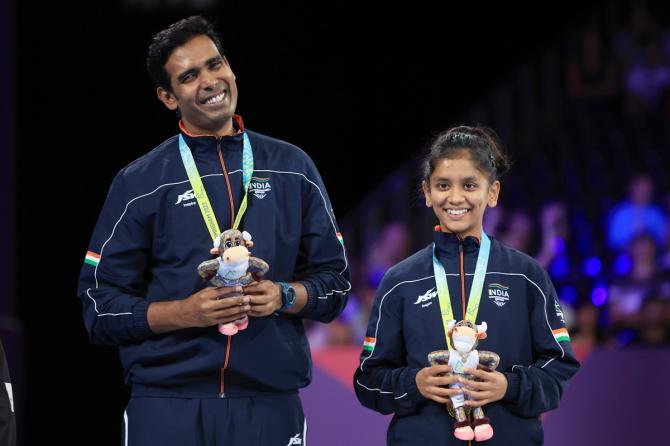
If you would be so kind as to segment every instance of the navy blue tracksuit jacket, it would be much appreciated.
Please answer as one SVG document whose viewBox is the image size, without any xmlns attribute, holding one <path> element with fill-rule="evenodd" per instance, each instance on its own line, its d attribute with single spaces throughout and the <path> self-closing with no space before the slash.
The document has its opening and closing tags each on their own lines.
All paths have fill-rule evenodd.
<svg viewBox="0 0 670 446">
<path fill-rule="evenodd" d="M 295 393 L 311 381 L 311 357 L 301 318 L 329 322 L 344 309 L 350 287 L 348 263 L 328 195 L 316 167 L 302 150 L 285 142 L 246 130 L 252 144 L 255 167 L 247 209 L 240 228 L 251 233 L 254 243 L 251 254 L 268 262 L 271 268 L 265 278 L 274 281 L 299 281 L 307 288 L 308 300 L 306 307 L 297 315 L 282 314 L 250 319 L 249 327 L 232 337 L 230 350 L 227 355 L 227 337 L 219 334 L 216 327 L 183 329 L 159 335 L 152 333 L 147 321 L 147 308 L 152 301 L 183 299 L 209 285 L 200 280 L 196 270 L 199 263 L 212 257 L 209 253 L 212 243 L 180 157 L 176 135 L 120 171 L 113 182 L 89 244 L 87 259 L 80 274 L 79 295 L 83 304 L 85 324 L 92 342 L 119 346 L 125 379 L 135 397 L 155 396 L 204 398 L 257 396 L 267 394 Z M 217 144 L 221 148 L 232 186 L 233 200 L 237 211 L 242 199 L 242 133 L 220 139 L 210 136 L 195 137 L 182 132 L 192 152 L 222 232 L 232 226 L 228 193 L 217 152 Z M 236 117 L 235 128 L 242 126 L 241 119 Z"/>
<path fill-rule="evenodd" d="M 482 407 L 489 418 L 495 435 L 481 445 L 538 445 L 544 443 L 539 415 L 557 407 L 567 381 L 578 369 L 566 332 L 561 308 L 552 284 L 546 272 L 529 256 L 509 248 L 492 238 L 490 256 L 476 324 L 484 321 L 488 324 L 487 338 L 479 342 L 477 349 L 497 352 L 502 360 L 497 369 L 507 377 L 509 389 L 502 400 Z M 431 351 L 447 349 L 436 288 L 432 260 L 432 244 L 391 268 L 381 282 L 371 314 L 366 336 L 367 342 L 354 377 L 354 387 L 359 401 L 365 406 L 384 414 L 395 414 L 387 432 L 388 445 L 467 445 L 453 436 L 454 419 L 447 413 L 444 406 L 423 397 L 418 390 L 415 379 L 419 370 L 430 365 L 426 357 Z M 472 236 L 460 241 L 454 234 L 435 232 L 434 236 L 437 255 L 446 271 L 454 316 L 458 318 L 464 314 L 461 301 L 461 279 L 464 278 L 466 307 L 479 251 L 479 241 Z"/>
</svg>

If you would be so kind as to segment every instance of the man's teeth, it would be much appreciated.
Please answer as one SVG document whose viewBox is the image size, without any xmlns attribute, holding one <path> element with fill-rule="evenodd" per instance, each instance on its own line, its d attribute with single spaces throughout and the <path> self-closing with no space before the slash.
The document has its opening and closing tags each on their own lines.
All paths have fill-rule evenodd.
<svg viewBox="0 0 670 446">
<path fill-rule="evenodd" d="M 447 212 L 448 214 L 457 215 L 461 215 L 467 212 L 469 210 L 467 209 L 448 209 Z"/>
<path fill-rule="evenodd" d="M 226 92 L 222 92 L 222 93 L 205 101 L 206 104 L 215 104 L 220 102 L 225 98 L 226 94 Z"/>
</svg>

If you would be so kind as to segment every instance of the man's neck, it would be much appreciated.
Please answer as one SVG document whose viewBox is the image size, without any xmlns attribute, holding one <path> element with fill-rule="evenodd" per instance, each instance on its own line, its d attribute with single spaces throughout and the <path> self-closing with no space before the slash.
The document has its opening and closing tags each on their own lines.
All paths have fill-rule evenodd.
<svg viewBox="0 0 670 446">
<path fill-rule="evenodd" d="M 205 129 L 200 128 L 189 123 L 183 120 L 181 121 L 184 128 L 188 134 L 195 136 L 214 136 L 219 137 L 235 135 L 237 133 L 237 129 L 234 127 L 232 118 L 229 118 L 224 125 L 217 130 Z"/>
</svg>

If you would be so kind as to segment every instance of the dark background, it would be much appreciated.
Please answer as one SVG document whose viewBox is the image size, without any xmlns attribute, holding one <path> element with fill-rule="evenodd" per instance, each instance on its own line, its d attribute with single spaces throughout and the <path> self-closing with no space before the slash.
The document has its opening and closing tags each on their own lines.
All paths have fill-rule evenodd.
<svg viewBox="0 0 670 446">
<path fill-rule="evenodd" d="M 81 316 L 81 304 L 76 295 L 77 280 L 89 238 L 113 176 L 122 167 L 177 132 L 176 118 L 158 102 L 143 63 L 151 35 L 194 10 L 172 9 L 158 0 L 159 10 L 146 9 L 131 1 L 115 3 L 17 2 L 15 111 L 16 205 L 15 311 L 23 328 L 22 362 L 12 368 L 19 390 L 15 390 L 24 444 L 36 444 L 40 441 L 118 445 L 126 392 L 115 348 L 89 345 Z M 467 106 L 487 92 L 524 60 L 578 25 L 585 12 L 599 6 L 559 1 L 530 7 L 472 2 L 440 10 L 413 2 L 363 11 L 357 3 L 316 3 L 311 6 L 271 7 L 242 1 L 224 2 L 204 14 L 216 21 L 240 90 L 238 110 L 248 128 L 292 142 L 307 151 L 318 165 L 338 216 L 342 218 L 380 181 L 419 150 L 432 133 L 458 122 Z"/>
</svg>

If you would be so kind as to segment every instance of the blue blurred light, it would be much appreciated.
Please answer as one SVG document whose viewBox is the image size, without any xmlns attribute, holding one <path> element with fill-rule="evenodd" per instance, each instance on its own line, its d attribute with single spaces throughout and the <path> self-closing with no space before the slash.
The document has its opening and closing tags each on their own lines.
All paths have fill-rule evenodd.
<svg viewBox="0 0 670 446">
<path fill-rule="evenodd" d="M 551 276 L 556 279 L 564 277 L 568 274 L 569 270 L 569 265 L 568 261 L 567 256 L 561 255 L 554 260 L 550 265 L 549 270 Z"/>
<path fill-rule="evenodd" d="M 379 285 L 386 271 L 386 268 L 380 267 L 372 267 L 367 274 L 366 281 L 369 287 L 376 289 Z"/>
<path fill-rule="evenodd" d="M 601 271 L 602 269 L 602 263 L 600 259 L 596 257 L 590 257 L 585 261 L 584 266 L 585 273 L 590 276 L 593 277 L 597 276 Z"/>
<path fill-rule="evenodd" d="M 577 291 L 575 287 L 571 286 L 564 286 L 560 291 L 560 300 L 567 303 L 572 304 L 576 303 L 577 297 Z"/>
<path fill-rule="evenodd" d="M 359 302 L 359 298 L 354 294 L 350 294 L 347 304 L 341 314 L 339 318 L 342 321 L 346 323 L 352 323 L 356 319 L 358 315 L 361 311 L 361 305 Z"/>
<path fill-rule="evenodd" d="M 556 253 L 561 254 L 565 251 L 566 247 L 565 239 L 559 236 L 556 236 L 555 238 L 556 248 Z"/>
<path fill-rule="evenodd" d="M 598 307 L 602 305 L 606 302 L 607 298 L 607 291 L 605 287 L 601 285 L 595 287 L 592 291 L 591 296 L 591 300 L 594 305 Z"/>
<path fill-rule="evenodd" d="M 630 271 L 632 267 L 632 260 L 628 255 L 622 254 L 615 259 L 613 267 L 616 274 L 622 276 L 627 275 Z"/>
<path fill-rule="evenodd" d="M 617 335 L 616 337 L 620 345 L 624 346 L 629 344 L 634 340 L 635 336 L 635 330 L 631 328 L 625 328 L 627 329 L 622 329 Z"/>
</svg>

